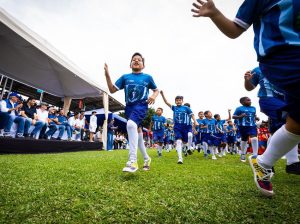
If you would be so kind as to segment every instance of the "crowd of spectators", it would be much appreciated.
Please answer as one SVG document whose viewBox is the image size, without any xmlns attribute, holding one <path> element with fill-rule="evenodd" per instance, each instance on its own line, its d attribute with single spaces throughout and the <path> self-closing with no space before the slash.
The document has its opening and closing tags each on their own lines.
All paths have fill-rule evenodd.
<svg viewBox="0 0 300 224">
<path fill-rule="evenodd" d="M 76 111 L 72 115 L 69 111 L 67 115 L 63 109 L 58 109 L 43 102 L 37 105 L 37 100 L 33 98 L 29 98 L 25 101 L 23 101 L 22 97 L 13 91 L 7 97 L 7 98 L 0 101 L 0 132 L 1 136 L 6 137 L 25 138 L 55 140 L 62 140 L 65 133 L 66 132 L 67 137 L 63 140 L 74 141 L 72 140 L 81 141 L 88 141 L 92 142 L 96 140 L 101 141 L 101 133 L 97 124 L 96 112 L 93 112 L 89 123 L 85 116 L 85 112 L 81 110 Z M 16 134 L 12 129 L 14 122 L 16 125 Z"/>
</svg>

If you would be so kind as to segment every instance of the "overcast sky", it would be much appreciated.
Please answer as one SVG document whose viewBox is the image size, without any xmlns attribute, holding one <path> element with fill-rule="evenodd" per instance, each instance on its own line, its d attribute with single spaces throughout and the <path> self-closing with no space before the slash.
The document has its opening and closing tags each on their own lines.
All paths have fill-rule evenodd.
<svg viewBox="0 0 300 224">
<path fill-rule="evenodd" d="M 257 89 L 251 92 L 244 91 L 243 82 L 244 72 L 257 66 L 256 57 L 253 47 L 253 34 L 252 27 L 237 39 L 232 40 L 222 35 L 208 18 L 193 18 L 191 11 L 193 0 L 69 0 L 0 0 L 0 6 L 35 32 L 45 39 L 73 62 L 93 80 L 101 86 L 106 86 L 103 67 L 104 63 L 108 64 L 113 82 L 123 74 L 130 72 L 129 64 L 131 56 L 134 52 L 141 52 L 146 59 L 144 72 L 152 75 L 159 89 L 164 90 L 169 102 L 173 103 L 176 95 L 184 95 L 184 102 L 189 102 L 195 115 L 201 110 L 210 110 L 213 114 L 220 113 L 223 119 L 227 118 L 227 109 L 230 108 L 234 111 L 239 105 L 239 98 L 243 96 L 249 96 L 257 110 L 260 117 L 264 119 L 267 118 L 260 113 L 257 96 Z M 242 0 L 215 0 L 215 4 L 221 9 L 226 16 L 233 19 Z M 163 107 L 165 117 L 172 117 L 172 111 L 165 106 L 160 95 L 154 107 Z M 124 103 L 124 94 L 122 90 L 112 96 Z"/>
</svg>

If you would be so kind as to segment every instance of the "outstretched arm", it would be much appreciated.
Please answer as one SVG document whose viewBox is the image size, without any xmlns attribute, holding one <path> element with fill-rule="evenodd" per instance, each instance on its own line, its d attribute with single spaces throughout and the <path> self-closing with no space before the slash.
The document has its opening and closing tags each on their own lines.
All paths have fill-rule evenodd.
<svg viewBox="0 0 300 224">
<path fill-rule="evenodd" d="M 197 0 L 197 3 L 193 3 L 194 8 L 190 11 L 194 12 L 194 17 L 208 17 L 213 21 L 220 31 L 228 37 L 234 39 L 238 37 L 245 31 L 244 29 L 240 27 L 231 20 L 225 17 L 222 13 L 222 12 L 217 9 L 213 1 L 211 0 Z"/>
<path fill-rule="evenodd" d="M 247 71 L 244 76 L 244 81 L 245 79 L 244 84 L 244 86 L 247 91 L 250 91 L 254 89 L 255 87 L 252 83 L 251 81 L 253 74 L 251 74 L 251 71 Z"/>
<path fill-rule="evenodd" d="M 228 119 L 225 120 L 227 121 L 231 120 L 231 109 L 228 109 Z"/>
<path fill-rule="evenodd" d="M 166 99 L 162 90 L 160 92 L 163 99 L 166 105 L 170 107 L 171 109 L 172 107 L 172 106 Z"/>
<path fill-rule="evenodd" d="M 110 77 L 107 64 L 105 63 L 104 67 L 106 80 L 107 81 L 107 85 L 109 89 L 110 93 L 114 93 L 119 90 L 113 85 L 113 84 Z"/>
<path fill-rule="evenodd" d="M 194 114 L 193 113 L 191 117 L 194 122 L 194 126 L 198 126 L 199 124 L 195 118 Z"/>
</svg>

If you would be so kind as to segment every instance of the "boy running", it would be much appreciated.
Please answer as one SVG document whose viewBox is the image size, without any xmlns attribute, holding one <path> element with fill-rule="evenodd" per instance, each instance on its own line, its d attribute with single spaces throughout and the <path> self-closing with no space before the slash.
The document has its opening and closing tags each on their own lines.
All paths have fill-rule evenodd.
<svg viewBox="0 0 300 224">
<path fill-rule="evenodd" d="M 124 89 L 125 93 L 125 99 L 126 103 L 125 114 L 128 120 L 127 123 L 127 128 L 129 143 L 129 159 L 126 165 L 123 169 L 123 172 L 130 172 L 132 173 L 138 171 L 137 156 L 137 147 L 139 146 L 141 152 L 144 158 L 144 170 L 149 170 L 150 168 L 151 159 L 147 153 L 144 143 L 142 129 L 140 125 L 142 121 L 145 117 L 147 113 L 148 109 L 148 104 L 154 104 L 155 100 L 159 93 L 156 84 L 151 76 L 142 72 L 145 66 L 145 61 L 140 53 L 134 53 L 131 59 L 130 66 L 132 72 L 124 75 L 119 78 L 113 86 L 113 84 L 110 77 L 107 64 L 106 63 L 104 67 L 106 80 L 110 93 L 114 93 L 120 89 Z M 154 93 L 148 98 L 150 88 Z"/>
<path fill-rule="evenodd" d="M 157 148 L 158 156 L 161 157 L 162 155 L 162 149 L 164 141 L 165 128 L 166 124 L 166 120 L 164 116 L 162 116 L 163 110 L 162 108 L 157 108 L 156 113 L 152 118 L 150 126 L 150 130 L 153 130 L 153 139 L 154 143 L 158 144 Z"/>
</svg>

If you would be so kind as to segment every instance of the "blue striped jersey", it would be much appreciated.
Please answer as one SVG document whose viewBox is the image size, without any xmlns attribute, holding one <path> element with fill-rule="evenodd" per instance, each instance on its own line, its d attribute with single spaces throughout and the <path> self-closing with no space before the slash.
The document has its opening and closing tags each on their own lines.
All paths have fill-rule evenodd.
<svg viewBox="0 0 300 224">
<path fill-rule="evenodd" d="M 256 126 L 255 120 L 256 116 L 256 108 L 252 106 L 241 106 L 235 109 L 234 115 L 236 115 L 238 116 L 244 113 L 246 114 L 246 116 L 242 118 L 238 119 L 236 119 L 238 127 L 239 126 Z"/>
<path fill-rule="evenodd" d="M 216 122 L 217 129 L 218 127 L 217 132 L 217 133 L 221 133 L 220 132 L 218 129 L 220 129 L 224 134 L 225 132 L 225 130 L 224 125 L 226 121 L 227 120 L 216 120 L 217 124 Z"/>
<path fill-rule="evenodd" d="M 153 125 L 152 127 L 153 131 L 164 130 L 165 128 L 166 118 L 163 116 L 154 115 L 152 118 Z"/>
<path fill-rule="evenodd" d="M 213 118 L 209 119 L 206 118 L 205 120 L 204 118 L 203 125 L 208 127 L 204 130 L 204 134 L 205 133 L 215 134 L 216 132 L 216 127 L 217 123 L 216 119 Z"/>
<path fill-rule="evenodd" d="M 269 97 L 282 98 L 284 95 L 275 89 L 274 85 L 271 84 L 268 80 L 262 73 L 259 67 L 257 67 L 250 72 L 254 75 L 252 75 L 251 82 L 255 87 L 259 84 L 260 87 L 258 93 L 258 97 Z"/>
<path fill-rule="evenodd" d="M 206 129 L 205 128 L 201 128 L 201 125 L 205 125 L 203 123 L 205 119 L 197 119 L 196 121 L 198 122 L 199 126 L 196 126 L 196 131 L 201 132 L 199 133 L 204 133 Z"/>
<path fill-rule="evenodd" d="M 229 125 L 228 125 L 226 129 L 227 133 L 227 136 L 236 136 L 236 131 L 233 130 L 234 126 L 232 125 L 233 126 Z"/>
<path fill-rule="evenodd" d="M 174 125 L 178 124 L 189 125 L 191 124 L 191 117 L 193 114 L 192 110 L 189 107 L 185 106 L 177 106 L 173 105 L 171 108 L 173 112 L 173 115 Z"/>
<path fill-rule="evenodd" d="M 253 24 L 254 34 L 254 45 L 258 58 L 259 59 L 275 51 L 279 47 L 292 45 L 295 46 L 300 46 L 300 0 L 244 0 L 237 13 L 234 22 L 241 27 L 246 30 Z"/>
</svg>

